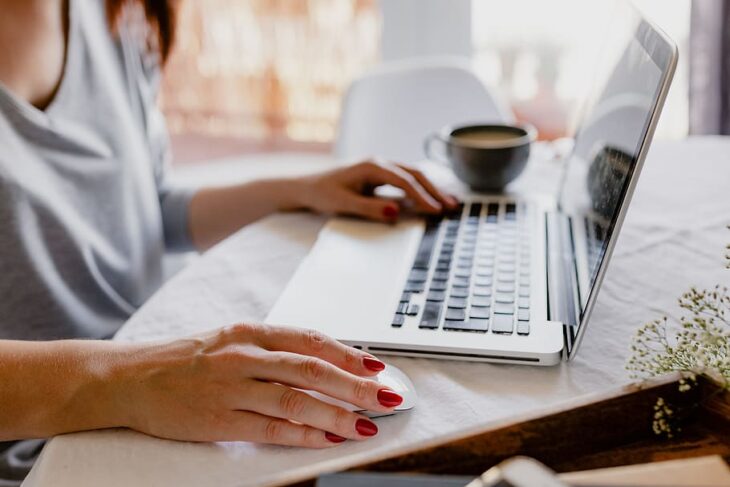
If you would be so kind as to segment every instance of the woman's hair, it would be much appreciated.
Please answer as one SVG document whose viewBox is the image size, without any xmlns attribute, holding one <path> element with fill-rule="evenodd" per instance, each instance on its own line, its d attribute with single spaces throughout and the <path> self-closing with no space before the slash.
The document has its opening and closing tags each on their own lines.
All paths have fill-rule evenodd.
<svg viewBox="0 0 730 487">
<path fill-rule="evenodd" d="M 168 59 L 175 37 L 175 6 L 176 0 L 106 0 L 108 18 L 112 30 L 116 29 L 121 19 L 124 8 L 128 5 L 141 8 L 147 23 L 147 39 L 152 47 L 158 51 L 163 63 Z"/>
</svg>

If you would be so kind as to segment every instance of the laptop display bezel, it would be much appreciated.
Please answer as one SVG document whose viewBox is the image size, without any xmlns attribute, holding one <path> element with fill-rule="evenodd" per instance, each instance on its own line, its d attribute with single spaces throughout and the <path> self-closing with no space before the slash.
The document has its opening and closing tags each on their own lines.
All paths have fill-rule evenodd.
<svg viewBox="0 0 730 487">
<path fill-rule="evenodd" d="M 634 38 L 662 72 L 660 86 L 654 98 L 648 125 L 641 140 L 635 163 L 628 177 L 628 182 L 625 186 L 619 200 L 618 210 L 615 218 L 606 235 L 606 244 L 602 259 L 598 265 L 595 278 L 588 290 L 588 297 L 584 308 L 579 304 L 575 321 L 578 325 L 577 330 L 566 326 L 566 354 L 569 361 L 573 358 L 583 338 L 601 286 L 632 196 L 658 122 L 677 65 L 678 51 L 673 41 L 658 27 L 646 19 L 632 6 L 639 19 Z M 577 131 L 576 140 L 581 136 L 581 130 Z M 577 277 L 574 282 L 578 282 Z"/>
</svg>

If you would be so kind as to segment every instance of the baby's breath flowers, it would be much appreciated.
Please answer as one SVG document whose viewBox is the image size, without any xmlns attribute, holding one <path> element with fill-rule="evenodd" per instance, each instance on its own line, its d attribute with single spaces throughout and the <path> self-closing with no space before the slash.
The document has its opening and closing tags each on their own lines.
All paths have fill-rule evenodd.
<svg viewBox="0 0 730 487">
<path fill-rule="evenodd" d="M 631 348 L 632 355 L 625 366 L 634 379 L 645 379 L 678 371 L 682 376 L 679 382 L 679 392 L 688 392 L 696 383 L 696 374 L 704 374 L 720 384 L 722 389 L 730 389 L 730 295 L 727 287 L 718 285 L 713 290 L 700 290 L 692 288 L 678 299 L 679 307 L 690 314 L 680 318 L 679 323 L 672 323 L 666 317 L 647 323 L 636 331 Z M 653 431 L 657 434 L 671 438 L 679 429 L 677 412 L 660 397 L 654 407 Z M 730 269 L 730 251 L 725 255 L 726 267 Z"/>
</svg>

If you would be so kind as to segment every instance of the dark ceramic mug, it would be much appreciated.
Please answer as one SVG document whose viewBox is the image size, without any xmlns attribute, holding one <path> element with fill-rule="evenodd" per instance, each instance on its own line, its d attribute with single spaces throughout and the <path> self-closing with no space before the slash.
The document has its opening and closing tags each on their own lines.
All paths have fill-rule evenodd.
<svg viewBox="0 0 730 487">
<path fill-rule="evenodd" d="M 536 138 L 536 129 L 530 125 L 472 124 L 446 127 L 439 132 L 432 134 L 425 140 L 424 149 L 427 157 L 432 160 L 449 164 L 457 176 L 475 191 L 500 191 L 524 170 L 529 158 L 531 144 Z M 433 151 L 433 144 L 438 141 L 444 146 L 444 154 L 440 156 Z"/>
</svg>

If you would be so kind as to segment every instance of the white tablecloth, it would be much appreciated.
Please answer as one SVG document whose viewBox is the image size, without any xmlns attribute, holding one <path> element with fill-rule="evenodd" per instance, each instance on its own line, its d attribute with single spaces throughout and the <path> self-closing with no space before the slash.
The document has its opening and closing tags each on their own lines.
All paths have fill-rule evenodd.
<svg viewBox="0 0 730 487">
<path fill-rule="evenodd" d="M 496 365 L 420 359 L 387 358 L 411 376 L 420 394 L 420 404 L 410 413 L 377 420 L 381 431 L 376 438 L 363 442 L 349 441 L 336 448 L 322 451 L 256 445 L 245 443 L 198 444 L 160 440 L 126 430 L 99 431 L 66 435 L 51 440 L 25 484 L 32 486 L 129 486 L 133 485 L 220 486 L 270 485 L 321 471 L 330 471 L 456 435 L 464 431 L 498 424 L 547 406 L 555 405 L 630 382 L 623 367 L 635 327 L 668 311 L 677 315 L 676 297 L 690 285 L 707 286 L 728 281 L 728 271 L 723 270 L 724 243 L 730 242 L 730 232 L 724 228 L 730 220 L 730 139 L 700 138 L 679 142 L 656 143 L 650 153 L 583 344 L 575 361 L 551 368 Z M 313 243 L 324 218 L 305 214 L 291 214 L 272 217 L 246 228 L 192 264 L 161 289 L 121 330 L 118 339 L 139 340 L 174 337 L 243 320 L 262 320 Z M 549 186 L 554 180 L 554 163 L 535 164 L 517 186 L 524 187 Z M 290 157 L 279 166 L 286 169 L 306 170 L 318 165 L 311 156 L 296 165 Z M 225 174 L 233 163 L 224 163 L 216 169 Z M 267 166 L 273 170 L 277 165 L 272 159 Z"/>
</svg>

